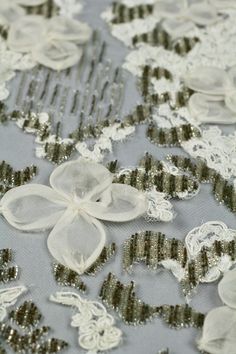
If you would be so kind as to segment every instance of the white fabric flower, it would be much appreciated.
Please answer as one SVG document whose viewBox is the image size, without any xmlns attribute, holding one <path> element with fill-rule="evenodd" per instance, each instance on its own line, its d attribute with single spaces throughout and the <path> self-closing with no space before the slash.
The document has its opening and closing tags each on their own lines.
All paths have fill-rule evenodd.
<svg viewBox="0 0 236 354">
<path fill-rule="evenodd" d="M 72 66 L 78 62 L 82 55 L 82 49 L 77 46 L 87 42 L 92 34 L 92 30 L 87 24 L 71 19 L 65 18 L 60 16 L 56 16 L 50 19 L 46 19 L 38 15 L 29 15 L 21 17 L 13 23 L 11 24 L 7 42 L 10 49 L 17 52 L 25 53 L 30 52 L 35 61 L 52 69 L 57 70 L 62 70 Z"/>
<path fill-rule="evenodd" d="M 34 184 L 17 187 L 7 192 L 1 200 L 1 210 L 3 215 L 10 224 L 20 230 L 33 231 L 53 228 L 48 238 L 48 249 L 57 261 L 81 274 L 93 264 L 103 249 L 106 241 L 106 233 L 103 225 L 98 219 L 117 222 L 122 222 L 134 219 L 145 213 L 147 207 L 145 195 L 134 188 L 127 185 L 112 183 L 113 176 L 104 166 L 82 159 L 68 162 L 61 165 L 54 170 L 50 177 L 51 188 L 40 184 Z"/>
<path fill-rule="evenodd" d="M 82 299 L 78 294 L 69 292 L 58 292 L 54 295 L 50 296 L 50 300 L 59 303 L 77 308 L 78 313 L 72 317 L 72 321 L 71 325 L 74 327 L 78 327 L 79 332 L 78 341 L 81 347 L 89 351 L 88 353 L 94 354 L 100 351 L 106 351 L 118 346 L 121 342 L 122 334 L 121 330 L 116 327 L 114 318 L 108 314 L 106 308 L 99 302 Z"/>
<path fill-rule="evenodd" d="M 214 309 L 208 313 L 205 319 L 202 333 L 202 337 L 198 341 L 198 348 L 207 352 L 211 354 L 236 354 L 236 269 L 233 269 L 225 274 L 218 286 L 218 292 L 221 299 L 226 306 L 219 307 Z"/>
<path fill-rule="evenodd" d="M 188 0 L 157 0 L 154 5 L 154 9 L 153 14 L 159 17 L 163 18 L 163 29 L 169 33 L 174 38 L 183 36 L 190 31 L 195 29 L 195 25 L 205 26 L 210 25 L 214 23 L 218 20 L 217 9 L 213 4 L 203 0 L 196 3 L 189 3 Z"/>
<path fill-rule="evenodd" d="M 191 114 L 198 120 L 203 123 L 231 124 L 236 122 L 236 65 L 227 71 L 214 67 L 203 67 L 196 67 L 194 70 L 188 73 L 185 79 L 185 84 L 193 90 L 199 92 L 192 95 L 189 102 L 189 109 Z"/>
<path fill-rule="evenodd" d="M 7 315 L 7 308 L 15 304 L 19 296 L 26 292 L 27 290 L 28 289 L 24 286 L 19 286 L 17 287 L 9 288 L 0 290 L 0 322 L 4 320 Z"/>
<path fill-rule="evenodd" d="M 29 7 L 43 5 L 45 3 L 46 3 L 47 0 L 13 0 L 15 3 L 20 5 L 28 7 L 29 5 Z"/>
</svg>

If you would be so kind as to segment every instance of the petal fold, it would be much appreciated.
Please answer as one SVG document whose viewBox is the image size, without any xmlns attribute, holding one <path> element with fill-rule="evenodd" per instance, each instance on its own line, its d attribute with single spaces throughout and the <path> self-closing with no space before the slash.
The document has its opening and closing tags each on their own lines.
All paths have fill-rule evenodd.
<svg viewBox="0 0 236 354">
<path fill-rule="evenodd" d="M 196 3 L 190 6 L 188 12 L 189 18 L 195 23 L 202 26 L 210 25 L 218 21 L 219 18 L 217 14 L 217 9 L 212 5 L 205 2 L 203 3 L 199 2 L 201 3 Z"/>
<path fill-rule="evenodd" d="M 98 202 L 89 202 L 83 203 L 84 210 L 90 215 L 96 218 L 103 220 L 118 222 L 123 222 L 127 221 L 132 220 L 144 214 L 147 210 L 148 205 L 147 200 L 145 194 L 130 186 L 121 184 L 117 184 L 113 183 L 111 187 L 102 194 Z"/>
<path fill-rule="evenodd" d="M 83 159 L 78 159 L 78 160 L 67 162 L 61 165 L 54 170 L 50 177 L 50 183 L 53 189 L 54 189 L 64 196 L 70 200 L 96 200 L 97 196 L 103 192 L 107 188 L 112 184 L 113 177 L 111 173 L 103 165 Z"/>
<path fill-rule="evenodd" d="M 224 70 L 216 67 L 211 67 L 199 66 L 190 71 L 187 75 L 185 79 L 185 84 L 190 88 L 195 91 L 211 95 L 224 96 L 225 92 L 225 87 L 228 86 L 228 76 Z"/>
<path fill-rule="evenodd" d="M 103 225 L 97 220 L 81 212 L 69 208 L 61 218 L 49 235 L 47 244 L 49 250 L 52 255 L 58 262 L 82 275 L 93 263 L 94 263 L 101 253 L 104 247 L 106 239 L 106 234 Z"/>
<path fill-rule="evenodd" d="M 10 224 L 17 229 L 27 231 L 33 231 L 47 229 L 53 227 L 63 214 L 66 208 L 66 201 L 56 192 L 49 187 L 38 184 L 31 184 L 14 188 L 6 193 L 1 200 L 1 212 L 8 222 Z"/>
<path fill-rule="evenodd" d="M 236 268 L 225 273 L 224 276 L 218 285 L 218 292 L 220 297 L 223 302 L 223 303 L 232 308 L 236 309 Z"/>
</svg>

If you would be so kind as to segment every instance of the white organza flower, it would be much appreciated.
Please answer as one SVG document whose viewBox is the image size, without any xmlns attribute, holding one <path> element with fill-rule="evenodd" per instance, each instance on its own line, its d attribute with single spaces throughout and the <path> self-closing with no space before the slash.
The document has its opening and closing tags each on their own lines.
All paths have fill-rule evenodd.
<svg viewBox="0 0 236 354">
<path fill-rule="evenodd" d="M 195 25 L 205 26 L 210 25 L 214 23 L 219 19 L 216 8 L 213 4 L 206 1 L 202 0 L 196 3 L 191 3 L 187 0 L 157 0 L 154 6 L 154 10 L 153 14 L 163 19 L 163 26 L 164 30 L 168 32 L 172 37 L 180 37 L 185 35 L 190 31 L 195 29 Z"/>
<path fill-rule="evenodd" d="M 78 339 L 79 345 L 84 349 L 89 351 L 88 353 L 94 354 L 101 351 L 103 352 L 118 346 L 121 342 L 122 334 L 121 330 L 116 327 L 114 318 L 108 314 L 106 308 L 99 302 L 82 299 L 78 294 L 69 292 L 58 292 L 54 295 L 50 296 L 51 301 L 66 305 L 72 306 L 79 311 L 72 318 L 72 327 L 78 327 L 79 332 Z"/>
<path fill-rule="evenodd" d="M 46 3 L 47 0 L 13 0 L 15 3 L 20 5 L 28 7 L 28 6 L 30 7 L 42 5 L 45 3 Z"/>
<path fill-rule="evenodd" d="M 218 292 L 221 299 L 226 306 L 219 307 L 214 309 L 208 313 L 205 319 L 201 338 L 198 341 L 198 348 L 211 354 L 236 354 L 236 269 L 234 269 L 226 273 L 218 286 Z"/>
<path fill-rule="evenodd" d="M 0 290 L 0 322 L 4 320 L 7 315 L 7 308 L 15 304 L 19 296 L 26 292 L 27 290 L 27 288 L 23 286 L 17 286 L 19 287 L 8 288 Z"/>
<path fill-rule="evenodd" d="M 50 176 L 51 188 L 40 184 L 32 184 L 18 187 L 6 192 L 1 201 L 1 210 L 3 215 L 10 224 L 20 230 L 33 231 L 53 228 L 48 238 L 48 249 L 57 261 L 81 274 L 93 264 L 103 249 L 106 241 L 106 233 L 103 225 L 98 219 L 116 222 L 122 222 L 134 219 L 145 213 L 147 207 L 145 195 L 134 188 L 127 185 L 112 183 L 113 176 L 104 166 L 82 159 L 65 163 L 56 168 Z"/>
<path fill-rule="evenodd" d="M 210 0 L 210 1 L 217 9 L 222 10 L 232 9 L 236 9 L 236 4 L 235 0 Z"/>
<path fill-rule="evenodd" d="M 185 84 L 193 90 L 199 92 L 192 95 L 189 102 L 189 109 L 191 114 L 198 120 L 203 123 L 231 124 L 236 122 L 236 65 L 227 71 L 214 67 L 198 67 L 188 73 L 185 79 Z"/>
<path fill-rule="evenodd" d="M 78 62 L 82 54 L 82 48 L 77 46 L 87 42 L 91 36 L 92 32 L 91 28 L 85 23 L 76 20 L 65 18 L 61 16 L 55 16 L 50 19 L 46 19 L 38 15 L 28 15 L 26 16 L 22 16 L 11 24 L 7 40 L 8 46 L 11 50 L 22 53 L 32 53 L 32 56 L 35 61 L 52 69 L 57 70 L 62 70 L 72 66 Z"/>
</svg>

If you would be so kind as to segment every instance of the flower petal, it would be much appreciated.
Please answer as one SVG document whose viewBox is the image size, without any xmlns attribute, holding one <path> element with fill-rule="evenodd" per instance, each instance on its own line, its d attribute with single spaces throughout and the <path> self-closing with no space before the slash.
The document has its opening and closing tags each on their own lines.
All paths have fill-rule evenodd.
<svg viewBox="0 0 236 354">
<path fill-rule="evenodd" d="M 188 15 L 189 18 L 195 23 L 203 26 L 210 25 L 218 21 L 219 18 L 217 14 L 217 9 L 212 5 L 206 3 L 206 2 L 203 3 L 199 2 L 201 3 L 196 3 L 189 6 Z"/>
<path fill-rule="evenodd" d="M 14 227 L 21 230 L 36 230 L 45 229 L 53 227 L 65 211 L 67 204 L 59 194 L 46 186 L 38 184 L 31 184 L 29 185 L 21 186 L 8 191 L 3 197 L 1 201 L 1 210 L 3 215 L 9 223 Z"/>
<path fill-rule="evenodd" d="M 45 24 L 46 24 L 45 20 L 42 16 L 36 15 L 29 15 L 21 17 L 11 24 L 8 36 L 7 42 L 10 49 L 19 52 L 30 52 L 37 42 L 41 43 L 45 34 Z"/>
<path fill-rule="evenodd" d="M 196 68 L 188 73 L 185 79 L 185 84 L 190 88 L 195 91 L 212 95 L 224 96 L 225 92 L 225 88 L 228 83 L 228 77 L 225 71 L 216 67 L 209 67 L 202 66 Z"/>
<path fill-rule="evenodd" d="M 234 342 L 234 349 L 236 344 L 235 340 L 236 336 L 236 311 L 231 309 L 226 306 L 222 306 L 212 310 L 207 315 L 204 322 L 202 336 L 198 343 L 198 348 L 203 351 L 211 353 L 218 354 L 235 353 L 235 351 L 231 352 L 226 349 Z"/>
<path fill-rule="evenodd" d="M 46 3 L 47 0 L 14 0 L 15 2 L 16 3 L 23 6 L 38 6 L 43 4 Z"/>
<path fill-rule="evenodd" d="M 60 16 L 54 16 L 56 17 L 52 17 L 49 21 L 48 28 L 48 34 L 51 40 L 63 40 L 72 41 L 78 44 L 82 44 L 87 42 L 90 38 L 92 34 L 92 31 L 90 27 L 85 23 L 80 22 L 80 21 Z"/>
<path fill-rule="evenodd" d="M 35 47 L 32 51 L 32 56 L 34 60 L 41 64 L 54 70 L 60 71 L 68 68 L 76 64 L 80 59 L 82 55 L 82 50 L 72 43 L 65 41 L 61 41 L 47 41 L 43 42 Z"/>
<path fill-rule="evenodd" d="M 53 189 L 54 189 L 67 198 L 69 197 L 70 201 L 73 198 L 83 199 L 87 199 L 96 198 L 99 193 L 101 193 L 112 184 L 112 174 L 103 165 L 83 159 L 78 159 L 78 160 L 67 162 L 61 165 L 54 170 L 50 177 L 50 183 Z"/>
<path fill-rule="evenodd" d="M 12 3 L 9 1 L 1 1 L 0 6 L 0 21 L 1 25 L 7 25 L 11 24 L 11 25 L 20 18 L 20 17 L 25 15 L 25 10 L 21 7 L 16 4 Z"/>
<path fill-rule="evenodd" d="M 191 115 L 198 121 L 202 123 L 232 124 L 236 122 L 236 114 L 227 107 L 226 106 L 223 100 L 216 100 L 216 96 L 211 96 L 200 94 L 195 94 L 191 96 L 188 104 Z"/>
<path fill-rule="evenodd" d="M 177 17 L 181 15 L 185 10 L 187 7 L 187 1 L 185 0 L 177 0 L 179 1 L 173 0 L 157 0 L 154 5 L 154 9 L 153 14 L 159 16 L 166 18 Z"/>
<path fill-rule="evenodd" d="M 227 107 L 233 112 L 234 112 L 236 116 L 236 89 L 235 91 L 227 94 L 225 98 L 225 102 L 226 106 Z"/>
<path fill-rule="evenodd" d="M 76 210 L 68 209 L 56 225 L 49 235 L 47 244 L 50 252 L 57 261 L 67 267 L 81 274 L 86 270 L 94 263 L 101 253 L 104 247 L 106 239 L 106 234 L 103 225 L 97 220 L 89 216 L 84 213 L 80 213 Z"/>
<path fill-rule="evenodd" d="M 218 292 L 220 297 L 223 302 L 223 303 L 232 308 L 236 309 L 236 268 L 225 273 L 224 276 L 218 285 Z"/>
<path fill-rule="evenodd" d="M 145 194 L 130 186 L 121 184 L 114 184 L 100 196 L 100 201 L 95 203 L 96 202 L 86 202 L 82 204 L 84 208 L 88 214 L 96 218 L 109 221 L 122 222 L 131 220 L 136 218 L 144 214 L 147 210 L 147 200 Z"/>
<path fill-rule="evenodd" d="M 185 19 L 172 18 L 164 21 L 163 22 L 162 26 L 164 30 L 172 36 L 172 38 L 177 38 L 182 37 L 188 32 L 192 31 L 195 27 L 194 23 Z"/>
<path fill-rule="evenodd" d="M 236 8 L 236 4 L 235 0 L 214 0 L 213 3 L 216 8 L 222 10 L 224 10 L 228 8 L 234 8 L 234 9 Z"/>
</svg>

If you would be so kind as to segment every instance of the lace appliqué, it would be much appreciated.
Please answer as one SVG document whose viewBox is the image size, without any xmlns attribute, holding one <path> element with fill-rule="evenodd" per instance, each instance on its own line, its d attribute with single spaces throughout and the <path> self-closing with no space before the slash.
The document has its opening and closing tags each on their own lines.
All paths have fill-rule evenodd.
<svg viewBox="0 0 236 354">
<path fill-rule="evenodd" d="M 51 296 L 50 300 L 64 305 L 73 306 L 78 312 L 77 314 L 73 315 L 71 325 L 74 327 L 78 328 L 79 334 L 78 340 L 81 347 L 87 350 L 89 354 L 105 351 L 117 347 L 121 342 L 122 336 L 122 332 L 116 327 L 114 318 L 108 314 L 105 308 L 100 302 L 90 301 L 83 299 L 77 294 L 69 292 L 57 292 L 56 294 Z"/>
<path fill-rule="evenodd" d="M 21 295 L 27 291 L 27 288 L 23 286 L 19 286 L 17 287 L 9 288 L 0 290 L 0 322 L 1 322 L 6 318 L 7 314 L 7 308 L 15 304 L 17 300 Z"/>
<path fill-rule="evenodd" d="M 236 162 L 235 158 L 236 148 L 236 133 L 231 134 L 227 135 L 223 135 L 221 130 L 216 126 L 202 131 L 202 138 L 194 138 L 181 144 L 184 149 L 188 154 L 194 158 L 199 158 L 205 161 L 208 167 L 213 169 L 222 176 L 226 180 L 236 177 Z"/>
</svg>

